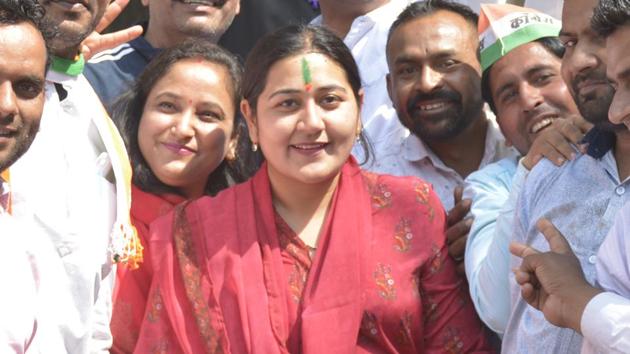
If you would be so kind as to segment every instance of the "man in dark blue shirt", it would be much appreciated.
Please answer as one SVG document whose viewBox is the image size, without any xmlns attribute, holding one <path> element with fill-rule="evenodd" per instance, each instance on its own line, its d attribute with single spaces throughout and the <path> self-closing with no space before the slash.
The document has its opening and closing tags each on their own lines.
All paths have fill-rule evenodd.
<svg viewBox="0 0 630 354">
<path fill-rule="evenodd" d="M 149 10 L 149 21 L 145 28 L 144 36 L 94 56 L 86 66 L 84 74 L 110 113 L 115 100 L 129 88 L 131 84 L 153 57 L 158 54 L 161 48 L 168 48 L 191 38 L 202 38 L 216 43 L 227 29 L 240 9 L 240 0 L 142 0 L 143 5 L 147 6 Z"/>
</svg>

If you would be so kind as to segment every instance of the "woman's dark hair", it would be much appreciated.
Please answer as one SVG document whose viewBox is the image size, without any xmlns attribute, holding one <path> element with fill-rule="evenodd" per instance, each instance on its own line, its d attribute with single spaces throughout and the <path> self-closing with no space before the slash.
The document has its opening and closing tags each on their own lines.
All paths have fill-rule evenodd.
<svg viewBox="0 0 630 354">
<path fill-rule="evenodd" d="M 533 41 L 539 43 L 549 52 L 557 57 L 561 60 L 564 54 L 565 49 L 562 43 L 558 37 L 544 37 Z M 492 65 L 486 69 L 482 75 L 481 86 L 483 99 L 487 102 L 492 111 L 497 115 L 496 106 L 493 100 L 490 85 L 490 76 Z"/>
<path fill-rule="evenodd" d="M 133 171 L 133 183 L 143 191 L 156 194 L 170 193 L 183 194 L 176 187 L 170 186 L 160 181 L 150 168 L 140 150 L 138 142 L 138 134 L 141 117 L 149 94 L 159 80 L 164 77 L 175 63 L 187 59 L 201 59 L 218 65 L 224 68 L 229 75 L 230 81 L 225 84 L 231 94 L 235 110 L 237 113 L 241 97 L 241 90 L 242 68 L 237 58 L 226 50 L 210 42 L 198 40 L 191 40 L 164 51 L 151 61 L 130 89 L 114 103 L 113 116 L 118 125 L 127 147 Z M 233 161 L 224 160 L 210 175 L 207 182 L 205 192 L 213 196 L 234 182 L 243 182 L 249 175 L 245 163 L 240 155 L 248 149 L 242 144 L 246 139 L 246 127 L 239 113 L 234 116 L 233 137 L 238 138 L 236 157 Z"/>
<path fill-rule="evenodd" d="M 593 15 L 591 19 L 591 26 L 596 33 L 605 38 L 612 34 L 614 32 L 620 27 L 630 24 L 630 0 L 600 0 L 597 6 L 595 7 Z"/>
<path fill-rule="evenodd" d="M 358 105 L 360 101 L 359 92 L 362 86 L 359 70 L 350 50 L 334 33 L 327 29 L 319 26 L 292 25 L 280 29 L 261 38 L 250 53 L 246 61 L 243 83 L 243 98 L 248 101 L 254 115 L 259 97 L 267 83 L 267 78 L 271 67 L 277 62 L 286 58 L 305 53 L 317 53 L 325 55 L 343 68 Z M 359 137 L 364 154 L 364 162 L 368 160 L 370 155 L 370 144 L 362 132 Z"/>
</svg>

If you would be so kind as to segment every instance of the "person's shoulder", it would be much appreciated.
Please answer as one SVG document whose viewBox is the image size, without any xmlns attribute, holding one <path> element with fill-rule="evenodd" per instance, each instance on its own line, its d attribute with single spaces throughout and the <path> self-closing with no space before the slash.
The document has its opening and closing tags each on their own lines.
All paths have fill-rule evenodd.
<svg viewBox="0 0 630 354">
<path fill-rule="evenodd" d="M 363 170 L 362 173 L 365 179 L 369 181 L 368 185 L 379 184 L 385 184 L 396 190 L 406 190 L 420 184 L 425 184 L 432 188 L 430 184 L 422 179 L 418 177 L 414 176 L 404 176 L 368 171 Z"/>
<path fill-rule="evenodd" d="M 431 184 L 418 177 L 412 176 L 398 176 L 362 171 L 365 180 L 366 180 L 369 192 L 373 200 L 383 200 L 391 202 L 395 200 L 398 200 L 404 203 L 414 203 L 418 202 L 425 206 L 437 207 L 442 208 L 441 203 Z"/>
<path fill-rule="evenodd" d="M 525 182 L 525 187 L 530 189 L 536 186 L 543 188 L 546 186 L 553 185 L 558 180 L 566 177 L 570 178 L 574 171 L 592 163 L 594 160 L 591 156 L 581 153 L 577 153 L 576 157 L 572 160 L 567 161 L 560 166 L 556 166 L 553 162 L 545 158 L 541 159 L 530 171 Z"/>
<path fill-rule="evenodd" d="M 510 183 L 512 177 L 515 173 L 519 162 L 517 158 L 505 158 L 490 164 L 472 173 L 465 179 L 466 183 L 484 183 L 491 180 L 494 181 L 502 181 Z"/>
</svg>

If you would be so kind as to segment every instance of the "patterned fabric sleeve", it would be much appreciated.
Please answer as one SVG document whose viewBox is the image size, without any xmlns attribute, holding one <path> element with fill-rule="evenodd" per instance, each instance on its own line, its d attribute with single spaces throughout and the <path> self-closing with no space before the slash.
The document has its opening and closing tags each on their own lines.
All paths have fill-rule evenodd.
<svg viewBox="0 0 630 354">
<path fill-rule="evenodd" d="M 454 261 L 448 256 L 448 252 L 445 242 L 445 225 L 434 222 L 428 226 L 426 231 L 433 240 L 431 247 L 431 255 L 419 271 L 419 291 L 423 300 L 424 342 L 425 353 L 454 353 L 493 352 L 486 333 L 476 313 L 468 293 L 467 287 L 462 278 L 457 275 Z M 440 211 L 439 201 L 434 193 L 431 193 L 430 204 L 436 205 L 435 209 Z"/>
</svg>

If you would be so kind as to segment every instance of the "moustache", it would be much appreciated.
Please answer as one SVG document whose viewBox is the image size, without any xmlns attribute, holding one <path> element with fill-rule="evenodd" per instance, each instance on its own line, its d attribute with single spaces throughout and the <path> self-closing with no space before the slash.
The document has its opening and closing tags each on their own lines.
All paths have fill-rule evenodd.
<svg viewBox="0 0 630 354">
<path fill-rule="evenodd" d="M 462 99 L 462 95 L 452 90 L 441 89 L 443 90 L 433 92 L 429 94 L 425 94 L 419 93 L 414 96 L 408 101 L 407 108 L 407 112 L 411 113 L 416 109 L 420 102 L 427 101 L 436 100 L 449 101 L 457 103 L 461 103 Z"/>
<path fill-rule="evenodd" d="M 572 88 L 574 93 L 579 94 L 582 87 L 585 82 L 609 83 L 605 73 L 600 71 L 593 70 L 588 72 L 579 74 L 575 76 L 571 83 Z"/>
</svg>

